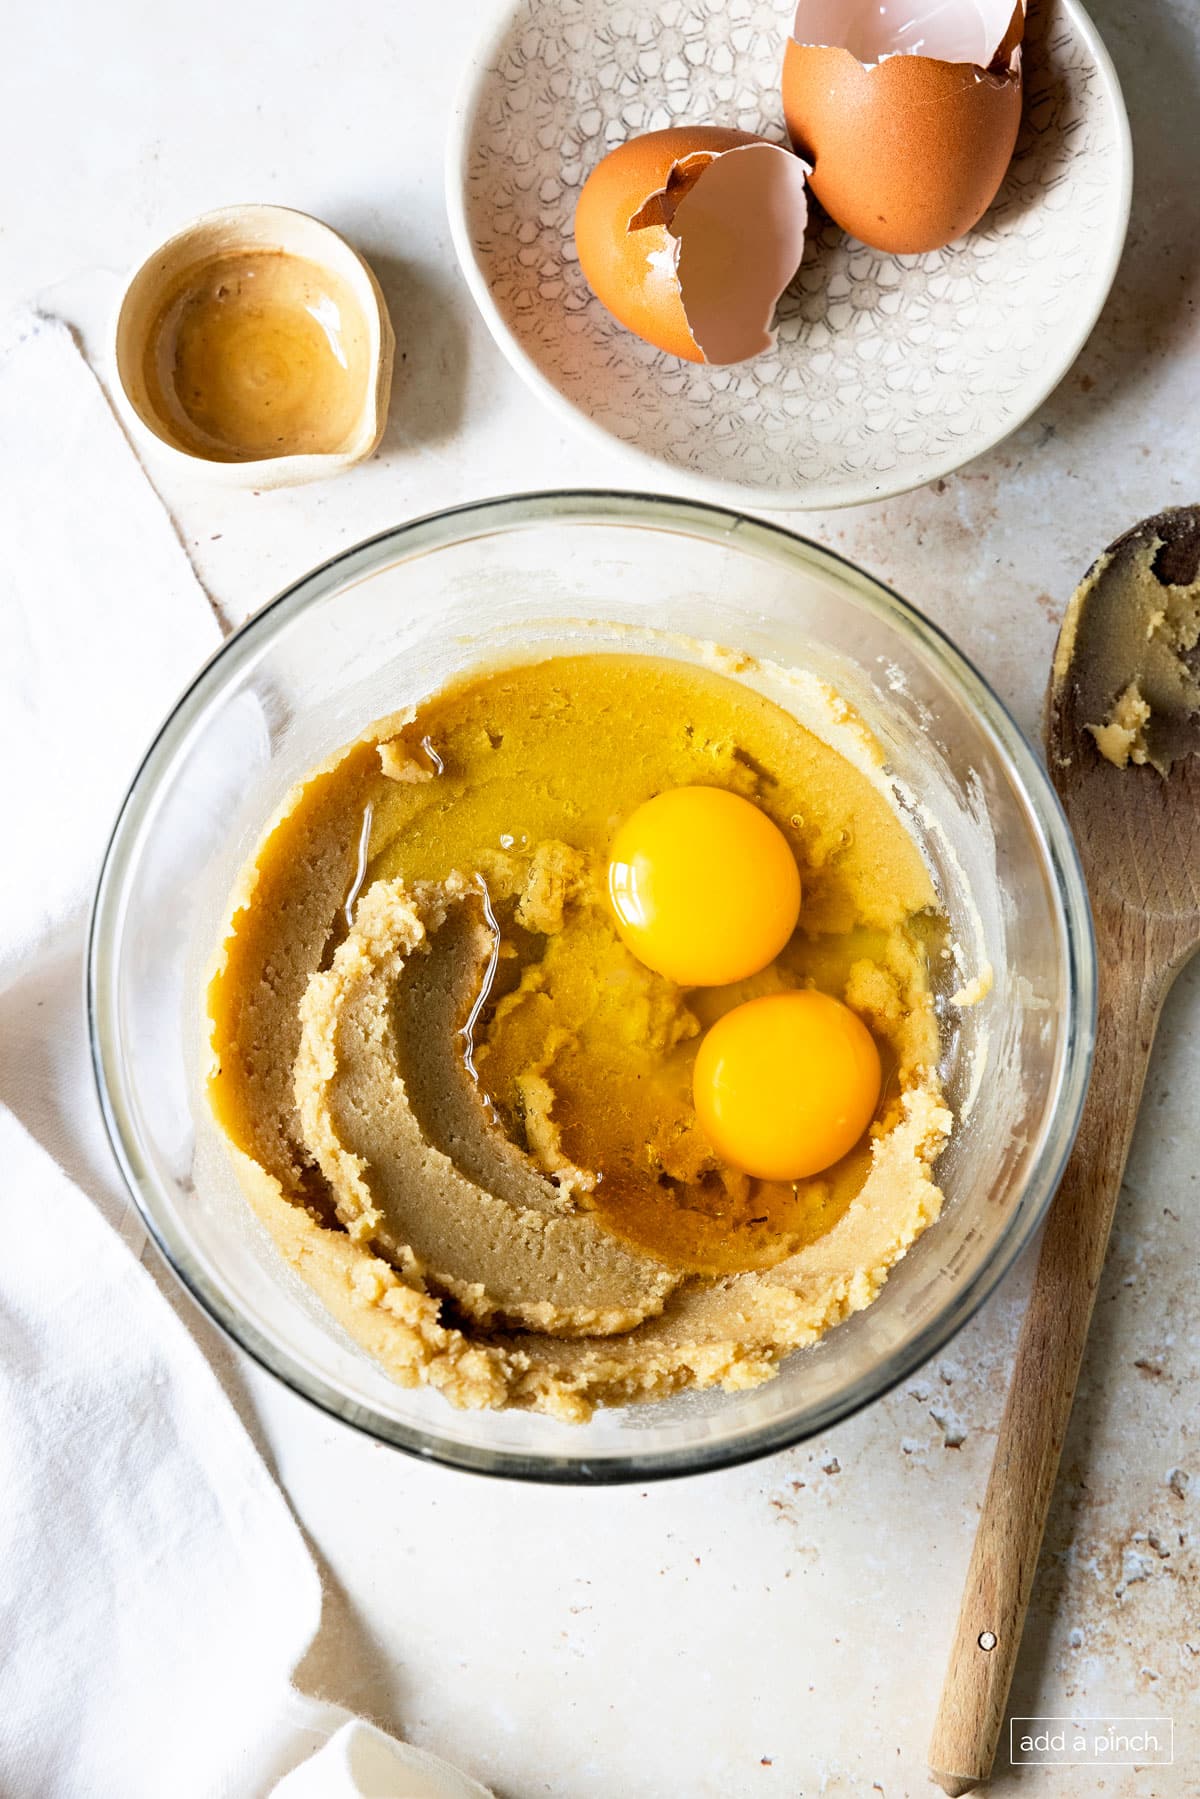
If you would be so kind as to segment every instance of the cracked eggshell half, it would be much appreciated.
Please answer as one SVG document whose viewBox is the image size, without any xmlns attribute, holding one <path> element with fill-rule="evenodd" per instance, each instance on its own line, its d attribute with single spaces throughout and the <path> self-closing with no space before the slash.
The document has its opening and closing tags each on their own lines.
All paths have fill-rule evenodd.
<svg viewBox="0 0 1200 1799">
<path fill-rule="evenodd" d="M 619 322 L 659 349 L 689 361 L 725 364 L 746 360 L 773 345 L 772 319 L 777 301 L 800 264 L 807 220 L 806 164 L 784 147 L 736 130 L 699 126 L 652 132 L 617 147 L 592 171 L 581 193 L 575 213 L 575 240 L 582 270 L 594 294 Z"/>
<path fill-rule="evenodd" d="M 1021 114 L 1021 40 L 1025 26 L 1021 0 L 974 0 L 799 0 L 792 35 L 785 52 L 782 85 L 785 119 L 795 150 L 813 164 L 809 187 L 831 218 L 851 235 L 877 250 L 905 254 L 940 249 L 971 229 L 995 198 L 1011 159 Z"/>
</svg>

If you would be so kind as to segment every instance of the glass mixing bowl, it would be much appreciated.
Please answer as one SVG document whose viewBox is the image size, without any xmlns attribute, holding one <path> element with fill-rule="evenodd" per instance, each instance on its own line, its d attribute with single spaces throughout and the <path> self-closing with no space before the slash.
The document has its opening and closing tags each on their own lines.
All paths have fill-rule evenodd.
<svg viewBox="0 0 1200 1799">
<path fill-rule="evenodd" d="M 188 1290 L 241 1347 L 300 1394 L 384 1442 L 460 1468 L 533 1479 L 598 1483 L 697 1472 L 767 1453 L 821 1431 L 882 1394 L 941 1348 L 991 1292 L 1038 1226 L 1071 1146 L 1086 1086 L 1094 1027 L 1095 962 L 1086 892 L 1069 831 L 1043 770 L 996 696 L 957 650 L 910 605 L 831 553 L 766 523 L 684 500 L 570 491 L 499 499 L 423 518 L 347 551 L 280 595 L 222 647 L 179 701 L 150 748 L 119 815 L 100 879 L 89 940 L 88 1017 L 101 1103 L 116 1155 L 150 1232 Z M 239 1193 L 200 1093 L 202 983 L 235 874 L 293 781 L 379 716 L 418 700 L 470 665 L 588 647 L 689 655 L 705 639 L 827 680 L 869 720 L 939 885 L 964 962 L 942 977 L 945 1085 L 960 1122 L 937 1168 L 947 1206 L 893 1272 L 876 1302 L 784 1362 L 776 1378 L 751 1391 L 694 1393 L 597 1415 L 583 1427 L 524 1412 L 458 1412 L 433 1391 L 402 1389 L 349 1340 L 284 1263 Z M 953 988 L 988 962 L 995 975 L 990 996 L 965 1010 L 950 1004 Z"/>
</svg>

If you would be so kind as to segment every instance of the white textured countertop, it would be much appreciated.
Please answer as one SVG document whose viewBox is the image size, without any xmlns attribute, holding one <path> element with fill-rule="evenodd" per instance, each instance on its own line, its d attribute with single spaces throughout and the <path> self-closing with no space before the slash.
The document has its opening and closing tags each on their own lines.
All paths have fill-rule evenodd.
<svg viewBox="0 0 1200 1799">
<path fill-rule="evenodd" d="M 339 1427 L 259 1373 L 179 1301 L 285 1488 L 327 1578 L 326 1620 L 300 1680 L 461 1763 L 508 1799 L 740 1799 L 740 1795 L 918 1795 L 928 1790 L 923 1755 L 989 1462 L 1028 1269 L 1020 1270 L 938 1364 L 826 1438 L 743 1470 L 650 1488 L 589 1492 L 508 1486 L 421 1466 Z M 278 200 L 327 218 L 368 254 L 386 289 L 399 343 L 391 422 L 380 456 L 347 479 L 287 493 L 221 494 L 150 468 L 201 575 L 228 620 L 239 621 L 285 583 L 343 546 L 408 516 L 493 492 L 561 485 L 636 485 L 618 456 L 578 442 L 542 413 L 492 347 L 456 274 L 442 209 L 442 129 L 463 53 L 484 9 L 471 4 L 210 0 L 204 8 L 77 0 L 60 9 L 24 4 L 6 19 L 0 111 L 0 312 L 31 296 L 77 325 L 93 358 L 101 357 L 122 270 L 194 213 L 239 200 Z M 1195 0 L 1099 0 L 1095 10 L 1127 91 L 1138 161 L 1131 238 L 1112 299 L 1080 361 L 1048 404 L 1008 443 L 946 482 L 880 506 L 781 519 L 859 562 L 929 612 L 979 664 L 1032 733 L 1061 608 L 1096 550 L 1141 516 L 1200 496 L 1200 13 Z M 1200 1264 L 1200 966 L 1192 966 L 1170 1001 L 1147 1088 L 1012 1702 L 1017 1714 L 1174 1715 L 1175 1769 L 998 1770 L 995 1791 L 1170 1798 L 1200 1792 L 1200 1380 L 1196 1269 Z"/>
</svg>

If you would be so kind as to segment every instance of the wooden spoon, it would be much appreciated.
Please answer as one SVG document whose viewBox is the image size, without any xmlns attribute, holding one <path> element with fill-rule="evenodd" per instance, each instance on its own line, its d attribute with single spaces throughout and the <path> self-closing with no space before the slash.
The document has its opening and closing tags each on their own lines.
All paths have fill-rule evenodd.
<svg viewBox="0 0 1200 1799">
<path fill-rule="evenodd" d="M 990 1778 L 1032 1584 L 1155 1030 L 1165 996 L 1200 937 L 1200 506 L 1167 511 L 1132 529 L 1097 561 L 1068 607 L 1057 645 L 1044 729 L 1049 767 L 1075 835 L 1091 895 L 1099 963 L 1099 1021 L 1091 1085 L 1074 1150 L 1049 1214 L 975 1543 L 929 1754 L 932 1777 L 950 1795 L 961 1795 Z"/>
</svg>

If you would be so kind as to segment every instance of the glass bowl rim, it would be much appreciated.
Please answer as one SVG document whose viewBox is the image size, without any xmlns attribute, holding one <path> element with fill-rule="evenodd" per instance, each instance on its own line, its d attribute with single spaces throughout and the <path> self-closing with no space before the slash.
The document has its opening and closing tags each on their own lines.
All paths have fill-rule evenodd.
<svg viewBox="0 0 1200 1799">
<path fill-rule="evenodd" d="M 86 1028 L 102 1121 L 122 1178 L 150 1237 L 185 1290 L 230 1341 L 297 1395 L 369 1437 L 421 1459 L 469 1472 L 551 1484 L 604 1485 L 678 1477 L 740 1465 L 794 1445 L 836 1425 L 888 1393 L 946 1346 L 999 1285 L 1043 1221 L 1075 1139 L 1090 1076 L 1097 1010 L 1096 950 L 1086 885 L 1071 830 L 1049 777 L 1007 707 L 965 654 L 910 602 L 844 557 L 780 525 L 700 500 L 602 488 L 549 490 L 502 495 L 428 513 L 351 545 L 286 587 L 219 645 L 181 694 L 150 741 L 121 802 L 101 864 L 88 926 L 85 983 Z M 454 1442 L 431 1430 L 385 1418 L 344 1395 L 249 1322 L 198 1265 L 156 1207 L 157 1183 L 140 1150 L 114 1024 L 123 896 L 142 820 L 194 725 L 233 677 L 300 613 L 391 565 L 464 542 L 545 523 L 600 524 L 676 531 L 716 543 L 735 541 L 767 559 L 811 568 L 854 590 L 856 599 L 926 653 L 984 730 L 1025 803 L 1052 885 L 1064 939 L 1067 1031 L 1059 1082 L 1037 1159 L 994 1251 L 963 1289 L 898 1353 L 859 1377 L 840 1399 L 824 1403 L 810 1419 L 780 1418 L 734 1438 L 674 1449 L 606 1455 L 522 1452 Z"/>
</svg>

